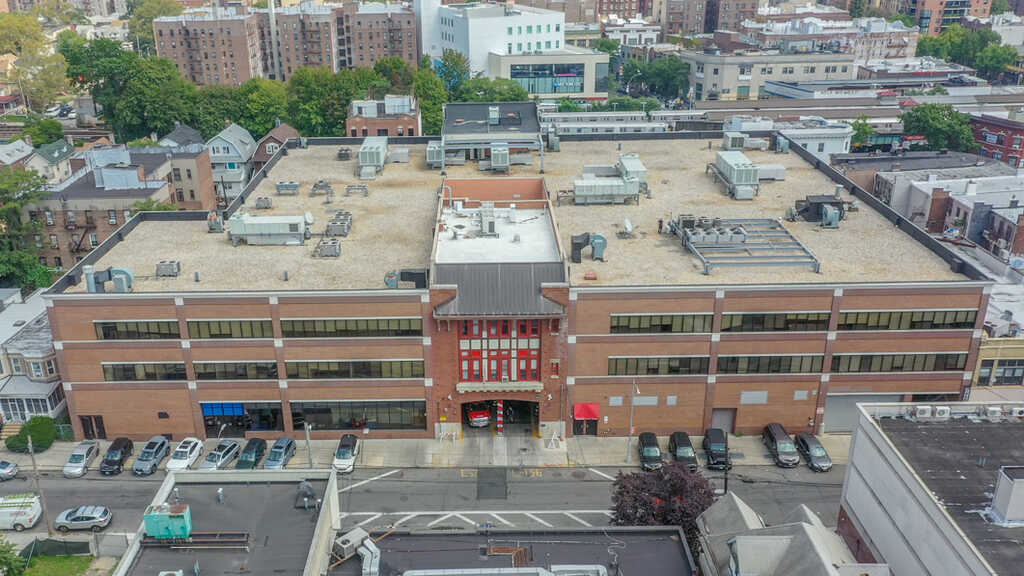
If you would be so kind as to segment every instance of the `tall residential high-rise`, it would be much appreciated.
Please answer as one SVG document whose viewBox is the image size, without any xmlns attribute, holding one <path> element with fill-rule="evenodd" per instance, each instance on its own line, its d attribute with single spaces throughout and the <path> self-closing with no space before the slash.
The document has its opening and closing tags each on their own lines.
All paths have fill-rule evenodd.
<svg viewBox="0 0 1024 576">
<path fill-rule="evenodd" d="M 172 60 L 185 78 L 198 85 L 213 84 L 238 85 L 254 78 L 263 76 L 263 57 L 260 47 L 257 14 L 215 14 L 207 12 L 190 12 L 180 16 L 156 18 L 153 24 L 157 55 Z"/>
<path fill-rule="evenodd" d="M 989 15 L 991 7 L 991 0 L 906 0 L 902 11 L 912 16 L 923 34 L 935 35 L 940 33 L 951 24 L 959 24 L 964 16 L 985 17 Z"/>
</svg>

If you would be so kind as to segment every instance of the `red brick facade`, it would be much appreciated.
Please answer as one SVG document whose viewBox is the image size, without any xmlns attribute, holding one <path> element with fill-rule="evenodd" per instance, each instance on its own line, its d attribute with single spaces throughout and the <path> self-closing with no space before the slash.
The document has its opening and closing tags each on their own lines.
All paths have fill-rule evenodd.
<svg viewBox="0 0 1024 576">
<path fill-rule="evenodd" d="M 1010 119 L 987 115 L 971 116 L 971 125 L 975 139 L 980 148 L 978 153 L 983 156 L 1001 160 L 1017 168 L 1024 168 L 1024 122 L 1017 119 L 1015 112 Z"/>
</svg>

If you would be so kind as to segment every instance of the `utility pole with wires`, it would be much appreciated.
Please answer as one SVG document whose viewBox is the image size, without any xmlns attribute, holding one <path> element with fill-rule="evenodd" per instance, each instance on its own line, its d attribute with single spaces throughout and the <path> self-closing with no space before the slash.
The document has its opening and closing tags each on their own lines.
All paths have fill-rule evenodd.
<svg viewBox="0 0 1024 576">
<path fill-rule="evenodd" d="M 27 446 L 30 457 L 32 468 L 32 476 L 35 488 L 40 500 L 41 512 L 45 522 L 48 536 L 53 536 L 52 526 L 47 512 L 47 508 L 44 494 L 39 482 L 40 477 L 35 457 L 32 437 L 28 434 L 27 439 Z"/>
</svg>

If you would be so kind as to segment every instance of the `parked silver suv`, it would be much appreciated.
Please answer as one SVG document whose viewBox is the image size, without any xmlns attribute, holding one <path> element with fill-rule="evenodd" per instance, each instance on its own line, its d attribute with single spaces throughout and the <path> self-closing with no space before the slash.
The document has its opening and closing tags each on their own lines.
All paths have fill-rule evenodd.
<svg viewBox="0 0 1024 576">
<path fill-rule="evenodd" d="M 85 440 L 75 447 L 63 469 L 63 475 L 69 478 L 80 477 L 85 475 L 90 465 L 97 456 L 99 452 L 99 443 L 94 440 Z"/>
<path fill-rule="evenodd" d="M 95 533 L 105 528 L 111 523 L 112 515 L 108 507 L 91 505 L 93 506 L 81 506 L 63 511 L 57 518 L 54 523 L 55 528 L 62 532 L 67 532 L 71 530 L 76 530 L 91 529 Z"/>
<path fill-rule="evenodd" d="M 153 436 L 145 445 L 133 465 L 132 469 L 134 474 L 139 475 L 152 475 L 158 468 L 159 464 L 169 453 L 169 441 L 163 436 Z"/>
</svg>

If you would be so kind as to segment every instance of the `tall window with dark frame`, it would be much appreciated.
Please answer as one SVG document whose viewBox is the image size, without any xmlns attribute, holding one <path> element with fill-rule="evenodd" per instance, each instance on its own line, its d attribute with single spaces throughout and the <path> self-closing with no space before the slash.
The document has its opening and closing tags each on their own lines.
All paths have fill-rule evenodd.
<svg viewBox="0 0 1024 576">
<path fill-rule="evenodd" d="M 804 332 L 827 331 L 830 317 L 830 312 L 822 313 L 794 313 L 724 314 L 722 320 L 721 332 L 760 332 L 783 331 L 800 331 Z"/>
<path fill-rule="evenodd" d="M 422 360 L 398 360 L 394 361 L 378 360 L 354 360 L 350 361 L 299 361 L 286 363 L 287 378 L 310 379 L 372 379 L 395 378 L 422 378 L 424 373 Z"/>
<path fill-rule="evenodd" d="M 274 379 L 278 377 L 277 363 L 273 361 L 266 362 L 197 362 L 193 364 L 197 380 L 227 380 Z"/>
<path fill-rule="evenodd" d="M 631 375 L 674 375 L 707 374 L 709 367 L 709 356 L 696 356 L 694 357 L 638 357 L 634 358 L 622 357 L 608 359 L 608 375 L 612 376 Z"/>
<path fill-rule="evenodd" d="M 790 356 L 779 355 L 777 356 L 719 356 L 718 361 L 718 372 L 722 374 L 754 374 L 777 373 L 812 373 L 821 372 L 823 364 L 823 356 L 817 355 Z"/>
<path fill-rule="evenodd" d="M 180 339 L 179 324 L 175 319 L 166 321 L 103 321 L 94 323 L 98 340 L 139 340 L 162 339 Z"/>
<path fill-rule="evenodd" d="M 614 334 L 643 333 L 710 333 L 712 329 L 713 314 L 663 314 L 661 315 L 611 315 L 610 320 L 610 332 Z"/>
<path fill-rule="evenodd" d="M 281 320 L 282 336 L 286 338 L 340 338 L 363 337 L 391 337 L 422 336 L 422 320 L 418 318 L 403 318 L 381 319 L 367 318 L 365 319 L 303 319 Z"/>
<path fill-rule="evenodd" d="M 103 365 L 104 377 L 105 381 L 153 381 L 176 380 L 187 380 L 184 363 L 126 363 L 124 364 L 109 364 Z"/>
<path fill-rule="evenodd" d="M 188 321 L 189 337 L 193 339 L 233 339 L 256 338 L 273 338 L 272 320 L 268 319 L 263 320 L 204 320 Z"/>
<path fill-rule="evenodd" d="M 832 363 L 832 371 L 840 373 L 877 372 L 914 372 L 955 371 L 964 370 L 966 366 L 967 353 L 929 353 L 927 354 L 847 354 L 833 356 Z"/>
</svg>

